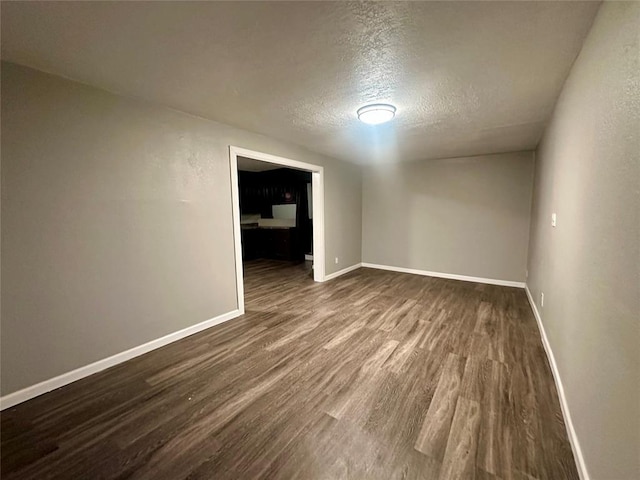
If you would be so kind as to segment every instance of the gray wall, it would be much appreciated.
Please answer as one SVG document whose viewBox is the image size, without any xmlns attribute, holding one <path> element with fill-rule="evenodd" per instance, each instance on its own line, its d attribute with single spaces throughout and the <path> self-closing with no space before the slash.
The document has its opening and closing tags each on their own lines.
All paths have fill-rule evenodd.
<svg viewBox="0 0 640 480">
<path fill-rule="evenodd" d="M 2 63 L 2 280 L 1 393 L 7 394 L 237 308 L 228 149 L 230 144 L 325 166 L 325 189 L 327 274 L 361 261 L 361 176 L 359 168 L 275 140 L 113 94 L 16 65 Z M 342 260 L 339 266 L 332 261 L 335 256 Z"/>
<path fill-rule="evenodd" d="M 523 282 L 525 277 L 533 170 L 533 152 L 518 152 L 502 154 L 375 166 L 363 172 L 363 262 L 453 274 Z"/>
<path fill-rule="evenodd" d="M 577 435 L 591 479 L 635 479 L 640 478 L 640 95 L 640 52 L 638 46 L 640 27 L 640 3 L 603 3 L 591 31 L 564 87 L 537 153 L 530 247 L 528 285 L 539 310 L 558 368 Z M 557 213 L 557 227 L 551 228 L 552 212 Z M 540 303 L 541 291 L 545 295 L 543 308 Z"/>
</svg>

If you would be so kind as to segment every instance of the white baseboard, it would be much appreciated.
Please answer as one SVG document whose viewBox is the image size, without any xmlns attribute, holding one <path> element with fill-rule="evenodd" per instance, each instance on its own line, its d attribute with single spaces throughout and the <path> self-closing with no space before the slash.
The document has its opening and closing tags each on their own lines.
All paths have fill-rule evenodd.
<svg viewBox="0 0 640 480">
<path fill-rule="evenodd" d="M 460 275 L 414 269 L 368 263 L 363 262 L 361 267 L 364 267 L 392 271 L 433 277 L 466 281 L 487 284 L 512 287 L 523 288 L 525 287 L 525 282 L 520 282 L 485 278 Z"/>
<path fill-rule="evenodd" d="M 543 344 L 552 372 L 558 394 L 566 428 L 576 463 L 576 466 L 581 480 L 588 480 L 590 479 L 578 439 L 573 424 L 561 379 L 557 366 L 554 355 L 548 340 L 539 312 L 527 284 L 525 290 L 531 307 L 539 329 Z"/>
<path fill-rule="evenodd" d="M 68 384 L 106 369 L 191 335 L 242 315 L 242 310 L 235 310 L 205 321 L 132 348 L 109 357 L 41 382 L 4 396 L 0 398 L 0 411 Z"/>
<path fill-rule="evenodd" d="M 305 260 L 308 261 L 312 261 L 313 259 L 313 255 L 307 254 L 305 254 Z"/>
<path fill-rule="evenodd" d="M 348 273 L 357 269 L 361 267 L 363 265 L 360 263 L 353 265 L 331 274 L 325 275 L 324 281 L 327 281 Z"/>
</svg>

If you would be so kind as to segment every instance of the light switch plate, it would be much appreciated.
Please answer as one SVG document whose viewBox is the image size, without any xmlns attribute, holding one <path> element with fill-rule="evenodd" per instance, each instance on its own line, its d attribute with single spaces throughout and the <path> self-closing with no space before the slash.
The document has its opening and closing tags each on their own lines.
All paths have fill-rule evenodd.
<svg viewBox="0 0 640 480">
<path fill-rule="evenodd" d="M 552 227 L 556 227 L 557 222 L 557 218 L 556 213 L 552 213 L 551 219 L 551 223 Z"/>
</svg>

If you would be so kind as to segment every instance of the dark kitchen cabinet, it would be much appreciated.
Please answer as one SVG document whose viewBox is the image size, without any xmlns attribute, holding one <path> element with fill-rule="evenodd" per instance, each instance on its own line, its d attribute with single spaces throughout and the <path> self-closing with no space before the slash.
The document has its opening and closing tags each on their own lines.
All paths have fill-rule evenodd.
<svg viewBox="0 0 640 480">
<path fill-rule="evenodd" d="M 261 229 L 254 227 L 250 227 L 248 228 L 242 228 L 241 232 L 242 246 L 242 256 L 243 260 L 251 260 L 260 258 L 261 254 L 260 247 L 261 249 Z"/>
<path fill-rule="evenodd" d="M 298 237 L 299 233 L 297 228 L 293 227 L 289 228 L 285 227 L 274 227 L 268 228 L 260 227 L 258 228 L 247 228 L 242 230 L 243 260 L 249 260 L 259 258 L 265 258 L 295 261 L 302 261 L 304 258 L 304 252 Z"/>
</svg>

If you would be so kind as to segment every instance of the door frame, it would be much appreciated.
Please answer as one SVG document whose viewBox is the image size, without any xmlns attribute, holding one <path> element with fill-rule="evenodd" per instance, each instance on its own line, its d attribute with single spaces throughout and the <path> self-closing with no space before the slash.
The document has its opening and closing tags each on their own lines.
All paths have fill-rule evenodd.
<svg viewBox="0 0 640 480">
<path fill-rule="evenodd" d="M 236 285 L 238 304 L 238 309 L 244 315 L 244 292 L 240 214 L 238 173 L 237 158 L 241 156 L 282 166 L 311 172 L 312 176 L 313 248 L 313 268 L 314 282 L 325 282 L 325 227 L 324 204 L 324 168 L 320 166 L 230 145 L 229 150 L 231 177 L 231 187 L 236 277 Z"/>
</svg>

